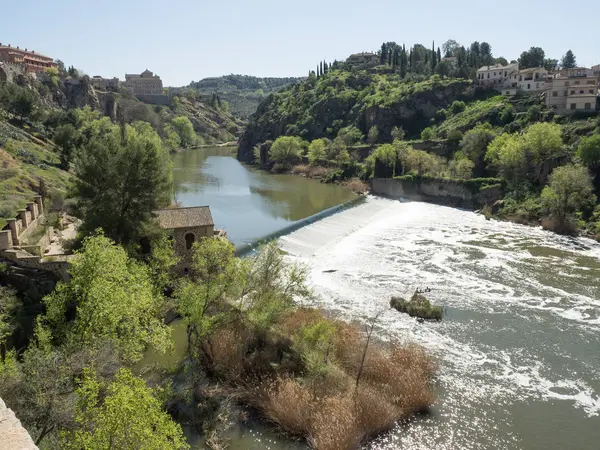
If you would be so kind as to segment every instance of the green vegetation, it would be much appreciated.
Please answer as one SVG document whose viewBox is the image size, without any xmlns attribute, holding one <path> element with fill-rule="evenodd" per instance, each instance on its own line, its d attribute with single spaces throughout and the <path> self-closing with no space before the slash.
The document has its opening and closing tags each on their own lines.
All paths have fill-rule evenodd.
<svg viewBox="0 0 600 450">
<path fill-rule="evenodd" d="M 351 179 L 367 182 L 371 178 L 405 177 L 417 180 L 436 178 L 455 181 L 485 178 L 497 180 L 478 191 L 502 187 L 505 202 L 485 208 L 499 217 L 534 223 L 557 213 L 542 204 L 541 194 L 555 168 L 572 164 L 583 164 L 590 172 L 596 197 L 600 194 L 600 122 L 596 114 L 561 116 L 548 109 L 538 95 L 519 95 L 509 99 L 471 83 L 479 66 L 509 62 L 493 56 L 489 44 L 476 42 L 466 48 L 453 41 L 447 41 L 438 54 L 456 58 L 449 66 L 438 55 L 437 49 L 417 44 L 410 48 L 386 41 L 381 47 L 379 66 L 367 69 L 345 63 L 320 63 L 317 71 L 301 82 L 269 96 L 251 119 L 239 142 L 238 159 L 252 162 L 254 148 L 263 148 L 282 138 L 296 138 L 309 142 L 308 151 L 297 152 L 282 165 L 276 163 L 271 154 L 263 152 L 259 164 L 264 168 L 275 168 L 321 178 L 325 182 L 347 182 Z M 599 219 L 593 208 L 578 202 L 578 208 L 567 213 L 569 226 L 555 228 L 589 230 L 595 235 Z M 558 60 L 547 58 L 542 48 L 535 47 L 523 52 L 519 61 L 523 67 L 545 66 L 549 71 L 556 68 Z M 480 202 L 497 200 L 497 189 L 477 198 Z M 562 59 L 567 68 L 576 62 L 571 51 Z"/>
<path fill-rule="evenodd" d="M 437 306 L 432 306 L 427 298 L 420 294 L 416 293 L 411 297 L 411 301 L 407 301 L 399 297 L 392 297 L 390 301 L 390 306 L 400 312 L 405 313 L 412 317 L 416 317 L 429 320 L 442 320 L 443 316 L 443 311 L 441 307 Z"/>
<path fill-rule="evenodd" d="M 299 82 L 303 78 L 261 78 L 244 75 L 233 75 L 211 78 L 206 78 L 196 82 L 192 82 L 189 87 L 204 96 L 218 95 L 219 99 L 228 103 L 230 111 L 237 117 L 244 119 L 249 118 L 256 110 L 258 106 L 270 93 L 275 92 L 292 84 Z"/>
<path fill-rule="evenodd" d="M 98 450 L 110 448 L 129 449 L 141 448 L 148 449 L 171 449 L 182 450 L 190 448 L 186 441 L 180 426 L 171 420 L 170 416 L 164 411 L 158 398 L 162 397 L 162 391 L 148 388 L 144 380 L 136 377 L 127 369 L 120 369 L 112 383 L 101 383 L 90 369 L 84 369 L 80 385 L 76 391 L 78 399 L 75 414 L 76 427 L 74 431 L 64 432 L 61 436 L 61 443 L 65 449 L 83 450 Z"/>
</svg>

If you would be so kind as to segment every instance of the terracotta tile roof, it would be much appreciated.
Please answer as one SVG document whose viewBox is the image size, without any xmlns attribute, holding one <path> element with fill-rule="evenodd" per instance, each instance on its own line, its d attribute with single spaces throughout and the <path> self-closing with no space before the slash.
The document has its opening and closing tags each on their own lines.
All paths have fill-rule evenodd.
<svg viewBox="0 0 600 450">
<path fill-rule="evenodd" d="M 163 209 L 154 211 L 159 223 L 162 228 L 169 229 L 185 228 L 203 226 L 214 226 L 214 222 L 210 210 L 209 206 L 201 206 L 197 207 L 193 207 L 168 209 Z"/>
</svg>

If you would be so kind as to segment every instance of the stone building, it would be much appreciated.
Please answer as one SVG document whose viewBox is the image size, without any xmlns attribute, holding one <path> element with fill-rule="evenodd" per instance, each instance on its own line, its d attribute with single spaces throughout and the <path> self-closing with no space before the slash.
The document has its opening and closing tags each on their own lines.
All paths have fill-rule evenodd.
<svg viewBox="0 0 600 450">
<path fill-rule="evenodd" d="M 94 89 L 102 91 L 114 91 L 114 92 L 118 91 L 119 85 L 120 84 L 119 79 L 115 77 L 111 79 L 109 78 L 104 78 L 101 76 L 96 75 L 91 78 L 90 81 Z"/>
<path fill-rule="evenodd" d="M 209 206 L 166 209 L 158 210 L 154 212 L 161 228 L 171 231 L 174 242 L 175 251 L 180 260 L 176 270 L 181 274 L 188 274 L 192 263 L 192 250 L 193 244 L 202 238 L 218 236 L 225 236 L 224 232 L 214 229 L 214 223 Z"/>
<path fill-rule="evenodd" d="M 154 94 L 163 94 L 163 88 L 162 81 L 158 75 L 154 75 L 152 71 L 146 70 L 140 74 L 126 74 L 124 86 L 126 88 L 135 95 Z"/>
<path fill-rule="evenodd" d="M 347 58 L 346 63 L 349 65 L 357 67 L 374 67 L 378 65 L 380 61 L 380 58 L 378 54 L 367 52 L 363 52 L 359 53 L 353 54 Z"/>
<path fill-rule="evenodd" d="M 23 65 L 28 73 L 33 73 L 42 72 L 49 68 L 57 68 L 58 67 L 52 58 L 39 54 L 32 50 L 25 49 L 23 50 L 18 47 L 12 47 L 10 44 L 6 45 L 0 44 L 0 61 L 8 63 Z"/>
</svg>

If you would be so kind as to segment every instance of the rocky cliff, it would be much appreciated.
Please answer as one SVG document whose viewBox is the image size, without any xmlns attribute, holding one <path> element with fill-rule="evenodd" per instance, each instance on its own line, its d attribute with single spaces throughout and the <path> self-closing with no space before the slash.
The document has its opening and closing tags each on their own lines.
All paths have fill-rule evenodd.
<svg viewBox="0 0 600 450">
<path fill-rule="evenodd" d="M 421 130 L 427 126 L 438 110 L 448 107 L 455 100 L 467 100 L 476 96 L 471 81 L 462 79 L 443 79 L 435 77 L 419 82 L 401 80 L 397 75 L 375 74 L 364 72 L 350 72 L 337 70 L 320 79 L 310 78 L 283 91 L 271 95 L 263 101 L 250 120 L 246 129 L 239 141 L 238 159 L 245 161 L 251 160 L 253 147 L 257 144 L 269 140 L 273 140 L 282 135 L 297 135 L 307 140 L 323 137 L 334 138 L 342 127 L 356 126 L 365 136 L 372 126 L 377 126 L 381 142 L 390 141 L 393 127 L 402 127 L 409 136 L 418 136 Z"/>
</svg>

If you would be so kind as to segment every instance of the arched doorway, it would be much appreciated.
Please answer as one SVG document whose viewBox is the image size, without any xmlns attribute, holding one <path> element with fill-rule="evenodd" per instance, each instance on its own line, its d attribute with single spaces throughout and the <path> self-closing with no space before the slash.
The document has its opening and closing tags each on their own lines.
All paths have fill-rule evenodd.
<svg viewBox="0 0 600 450">
<path fill-rule="evenodd" d="M 188 233 L 185 235 L 186 249 L 189 250 L 192 248 L 192 247 L 195 241 L 195 235 L 192 233 Z"/>
</svg>

